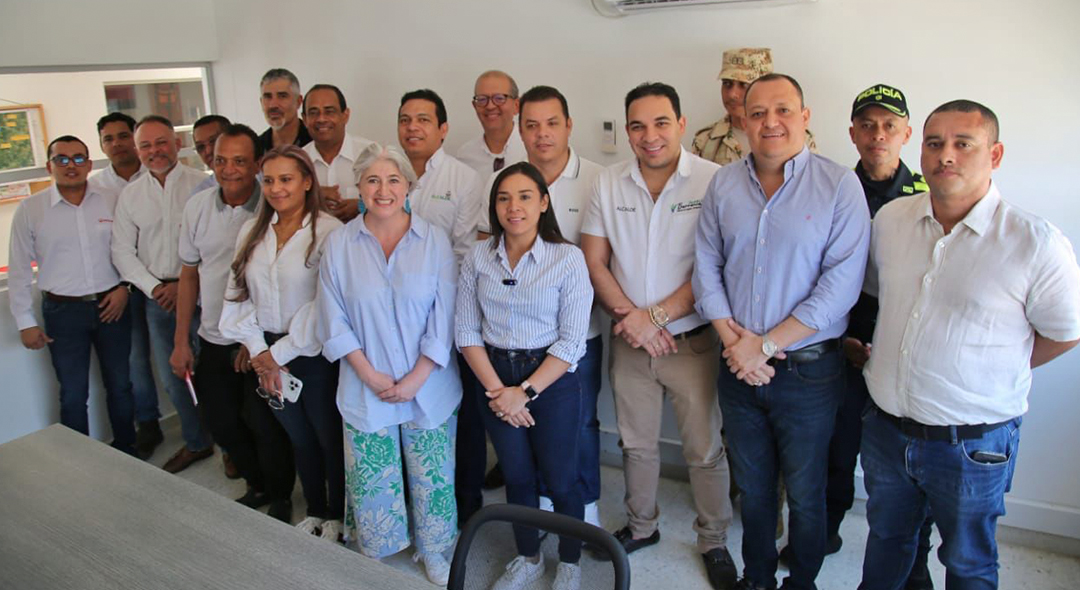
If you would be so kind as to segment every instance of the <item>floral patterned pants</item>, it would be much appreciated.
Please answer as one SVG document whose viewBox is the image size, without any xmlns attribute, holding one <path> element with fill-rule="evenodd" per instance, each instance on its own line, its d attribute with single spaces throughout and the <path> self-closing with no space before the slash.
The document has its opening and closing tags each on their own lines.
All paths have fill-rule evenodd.
<svg viewBox="0 0 1080 590">
<path fill-rule="evenodd" d="M 380 558 L 405 550 L 410 544 L 410 517 L 412 521 L 416 547 L 420 553 L 442 552 L 454 544 L 457 532 L 457 517 L 454 488 L 455 455 L 454 450 L 457 418 L 456 413 L 435 429 L 416 429 L 407 424 L 388 427 L 372 433 L 361 432 L 345 422 L 346 501 L 347 505 L 345 526 L 347 538 L 356 540 L 360 552 L 369 557 Z M 407 483 L 409 500 L 407 507 L 405 489 Z"/>
</svg>

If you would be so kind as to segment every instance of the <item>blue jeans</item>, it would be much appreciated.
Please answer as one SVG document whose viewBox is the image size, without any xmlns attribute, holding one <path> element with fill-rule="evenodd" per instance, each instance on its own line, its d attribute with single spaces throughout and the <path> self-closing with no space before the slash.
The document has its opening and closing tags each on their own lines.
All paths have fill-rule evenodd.
<svg viewBox="0 0 1080 590">
<path fill-rule="evenodd" d="M 600 495 L 600 462 L 598 404 L 598 398 L 602 383 L 601 367 L 603 354 L 603 339 L 601 335 L 586 341 L 587 348 L 585 354 L 578 362 L 576 371 L 582 388 L 581 429 L 578 452 L 579 462 L 578 484 L 584 504 L 598 502 Z M 540 480 L 539 485 L 540 495 L 548 497 L 547 489 Z"/>
<path fill-rule="evenodd" d="M 479 403 L 470 393 L 482 388 L 463 356 L 457 352 L 456 357 L 459 368 L 459 374 L 464 393 L 462 403 L 459 409 L 455 445 L 455 493 L 458 516 L 458 525 L 463 527 L 470 517 L 484 505 L 482 491 L 487 459 L 487 441 Z"/>
<path fill-rule="evenodd" d="M 744 576 L 758 586 L 774 589 L 778 555 L 775 544 L 777 513 L 777 476 L 782 473 L 786 485 L 789 510 L 790 576 L 784 581 L 784 588 L 812 590 L 824 557 L 826 534 L 825 496 L 829 445 L 838 408 L 843 395 L 843 363 L 840 351 L 833 351 L 812 362 L 775 361 L 776 374 L 768 385 L 753 387 L 739 380 L 725 366 L 720 369 L 719 396 L 734 476 L 742 492 L 741 514 L 744 531 L 742 553 L 745 565 Z"/>
<path fill-rule="evenodd" d="M 173 351 L 176 320 L 175 312 L 168 312 L 152 299 L 148 299 L 145 306 L 147 322 L 151 341 L 152 360 L 162 381 L 170 400 L 177 412 L 181 425 L 181 432 L 187 449 L 194 452 L 209 448 L 213 443 L 208 430 L 203 425 L 185 382 L 174 374 L 169 363 L 169 359 Z M 197 357 L 199 349 L 197 335 L 200 313 L 196 308 L 190 328 L 192 354 Z"/>
<path fill-rule="evenodd" d="M 139 289 L 133 289 L 129 295 L 128 304 L 131 313 L 132 333 L 129 361 L 135 408 L 135 418 L 138 423 L 156 421 L 160 418 L 157 390 L 150 362 L 150 339 L 148 332 L 146 313 L 146 297 Z"/>
<path fill-rule="evenodd" d="M 1020 438 L 1021 417 L 1016 418 L 974 440 L 928 441 L 908 436 L 884 417 L 878 407 L 870 403 L 863 418 L 862 461 L 868 495 L 867 518 L 870 529 L 859 590 L 893 590 L 902 588 L 914 561 L 919 529 L 929 509 L 933 515 L 943 541 L 937 555 L 946 568 L 946 587 L 950 590 L 988 590 L 998 588 L 998 557 L 995 536 L 997 518 L 1005 513 L 1004 494 L 1010 490 Z M 978 450 L 1006 455 L 1007 460 L 1000 463 L 985 463 L 972 457 Z"/>
<path fill-rule="evenodd" d="M 584 508 L 578 484 L 578 452 L 581 424 L 581 388 L 577 374 L 568 372 L 542 392 L 536 400 L 527 404 L 536 424 L 529 428 L 515 428 L 496 416 L 490 408 L 481 385 L 474 390 L 474 398 L 479 405 L 480 414 L 494 447 L 505 477 L 507 503 L 538 507 L 538 474 L 548 490 L 556 512 L 580 519 L 584 517 Z M 534 372 L 547 355 L 543 350 L 525 352 L 505 351 L 489 348 L 488 355 L 499 378 L 507 386 L 520 384 Z M 513 529 L 518 553 L 530 557 L 536 555 L 540 547 L 538 532 L 534 529 L 515 525 Z M 581 542 L 573 538 L 559 537 L 559 561 L 576 564 L 580 560 Z"/>
<path fill-rule="evenodd" d="M 89 434 L 88 405 L 91 346 L 96 351 L 105 390 L 107 411 L 113 433 L 113 447 L 134 455 L 135 430 L 134 425 L 134 404 L 130 380 L 131 312 L 127 307 L 117 321 L 103 324 L 99 319 L 98 302 L 57 302 L 45 298 L 43 302 L 44 332 L 54 340 L 48 344 L 54 369 L 60 384 L 60 423 L 83 434 Z"/>
</svg>

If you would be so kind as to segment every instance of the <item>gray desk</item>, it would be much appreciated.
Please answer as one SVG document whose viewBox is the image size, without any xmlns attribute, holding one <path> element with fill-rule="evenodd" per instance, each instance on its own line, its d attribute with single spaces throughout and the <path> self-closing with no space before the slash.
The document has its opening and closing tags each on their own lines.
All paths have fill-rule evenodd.
<svg viewBox="0 0 1080 590">
<path fill-rule="evenodd" d="M 57 424 L 0 446 L 0 589 L 34 590 L 105 589 L 141 590 L 234 589 L 278 590 L 315 589 L 429 590 L 433 587 L 424 580 L 313 537 L 198 486 L 149 465 Z"/>
</svg>

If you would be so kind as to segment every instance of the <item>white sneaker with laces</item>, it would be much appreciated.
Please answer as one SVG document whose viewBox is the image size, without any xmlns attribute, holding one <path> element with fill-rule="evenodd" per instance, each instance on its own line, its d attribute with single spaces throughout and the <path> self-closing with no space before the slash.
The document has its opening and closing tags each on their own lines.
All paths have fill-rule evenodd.
<svg viewBox="0 0 1080 590">
<path fill-rule="evenodd" d="M 599 519 L 598 506 L 594 501 L 585 505 L 584 517 L 584 521 L 589 524 L 602 528 Z"/>
<path fill-rule="evenodd" d="M 423 562 L 425 572 L 426 576 L 431 583 L 437 586 L 447 586 L 450 574 L 450 566 L 441 553 L 423 553 L 417 552 L 412 556 L 415 562 Z"/>
<path fill-rule="evenodd" d="M 507 565 L 503 574 L 492 586 L 490 590 L 520 590 L 528 586 L 543 576 L 545 567 L 542 557 L 535 563 L 525 556 L 518 556 Z"/>
<path fill-rule="evenodd" d="M 552 586 L 552 590 L 579 590 L 581 583 L 581 570 L 580 565 L 560 562 L 558 566 L 555 578 Z"/>
<path fill-rule="evenodd" d="M 320 536 L 321 538 L 335 543 L 339 541 L 343 530 L 343 525 L 342 521 L 338 519 L 327 520 L 322 523 Z"/>
<path fill-rule="evenodd" d="M 316 517 L 308 516 L 299 522 L 295 527 L 308 534 L 317 535 L 319 527 L 323 525 L 324 521 L 323 519 Z"/>
</svg>

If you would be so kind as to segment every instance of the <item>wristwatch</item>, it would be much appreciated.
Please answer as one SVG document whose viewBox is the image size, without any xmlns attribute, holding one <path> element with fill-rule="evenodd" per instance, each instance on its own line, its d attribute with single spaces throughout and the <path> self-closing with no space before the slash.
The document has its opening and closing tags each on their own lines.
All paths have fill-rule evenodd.
<svg viewBox="0 0 1080 590">
<path fill-rule="evenodd" d="M 762 336 L 762 353 L 768 358 L 773 358 L 779 350 L 778 344 L 771 340 L 767 334 Z"/>
<path fill-rule="evenodd" d="M 540 394 L 533 387 L 527 380 L 521 383 L 519 387 L 523 390 L 528 397 L 528 403 L 534 401 L 538 398 Z"/>
<path fill-rule="evenodd" d="M 670 318 L 667 312 L 659 305 L 654 305 L 648 309 L 650 320 L 658 329 L 664 329 L 670 322 Z"/>
</svg>

